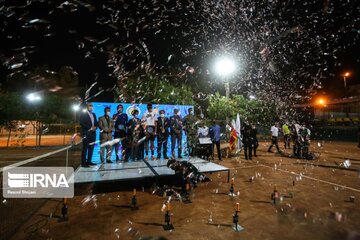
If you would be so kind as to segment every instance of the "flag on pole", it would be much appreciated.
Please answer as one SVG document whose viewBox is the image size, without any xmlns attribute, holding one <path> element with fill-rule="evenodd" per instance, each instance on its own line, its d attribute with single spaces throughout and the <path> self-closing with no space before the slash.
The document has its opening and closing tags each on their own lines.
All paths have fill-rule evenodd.
<svg viewBox="0 0 360 240">
<path fill-rule="evenodd" d="M 233 150 L 236 149 L 237 145 L 237 134 L 235 129 L 233 125 L 231 123 L 230 129 L 231 127 L 230 134 L 230 139 L 229 148 L 231 152 Z"/>
<path fill-rule="evenodd" d="M 238 151 L 241 151 L 242 147 L 241 131 L 241 127 L 240 116 L 238 112 L 235 123 L 235 127 L 237 134 L 238 138 L 238 142 L 237 145 Z"/>
</svg>

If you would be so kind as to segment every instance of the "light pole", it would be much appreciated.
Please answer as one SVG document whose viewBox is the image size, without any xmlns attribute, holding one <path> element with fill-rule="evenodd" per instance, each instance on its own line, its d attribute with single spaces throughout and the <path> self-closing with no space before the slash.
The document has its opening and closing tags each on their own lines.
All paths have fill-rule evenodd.
<svg viewBox="0 0 360 240">
<path fill-rule="evenodd" d="M 226 57 L 222 57 L 217 61 L 215 65 L 215 69 L 218 75 L 222 77 L 225 84 L 225 95 L 228 100 L 230 96 L 230 94 L 229 77 L 235 70 L 235 62 L 231 59 Z"/>
<path fill-rule="evenodd" d="M 76 130 L 77 112 L 80 110 L 80 105 L 78 104 L 74 104 L 73 103 L 72 108 L 74 112 L 74 133 L 78 132 Z"/>
<path fill-rule="evenodd" d="M 35 115 L 36 117 L 35 121 L 36 137 L 36 141 L 35 145 L 40 145 L 41 138 L 40 133 L 41 129 L 41 125 L 39 121 L 39 113 L 37 110 Z M 26 95 L 26 99 L 32 104 L 35 104 L 41 101 L 42 99 L 42 98 L 38 93 L 34 92 Z"/>
<path fill-rule="evenodd" d="M 322 117 L 321 117 L 324 122 L 325 120 L 325 109 L 326 111 L 325 107 L 327 106 L 327 102 L 326 99 L 321 97 L 322 98 L 318 98 L 317 102 L 316 100 L 316 104 L 319 108 L 319 111 L 323 112 L 322 113 Z"/>
<path fill-rule="evenodd" d="M 231 59 L 227 57 L 221 57 L 216 61 L 215 68 L 216 73 L 223 79 L 225 86 L 225 95 L 227 100 L 229 100 L 230 96 L 230 92 L 229 79 L 230 75 L 235 71 L 235 62 Z M 230 123 L 229 122 L 229 118 L 230 117 L 226 116 L 226 124 Z"/>
<path fill-rule="evenodd" d="M 76 119 L 77 113 L 80 109 L 80 106 L 76 104 L 75 103 L 72 107 L 72 108 L 74 112 L 74 122 L 76 122 Z"/>
<path fill-rule="evenodd" d="M 347 86 L 347 82 L 345 81 L 347 81 L 347 77 L 351 76 L 350 75 L 349 71 L 348 73 L 347 71 L 344 75 L 343 79 L 344 83 L 344 88 L 348 87 Z"/>
</svg>

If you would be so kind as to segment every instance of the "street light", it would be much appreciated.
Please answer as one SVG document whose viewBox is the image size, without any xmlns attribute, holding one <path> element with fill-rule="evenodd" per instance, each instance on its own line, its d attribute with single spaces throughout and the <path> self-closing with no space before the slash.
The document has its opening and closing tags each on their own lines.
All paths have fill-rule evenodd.
<svg viewBox="0 0 360 240">
<path fill-rule="evenodd" d="M 29 102 L 38 102 L 42 99 L 40 95 L 36 93 L 29 93 L 26 97 Z"/>
<path fill-rule="evenodd" d="M 40 136 L 42 125 L 40 121 L 39 120 L 39 113 L 37 105 L 35 108 L 36 109 L 35 116 L 35 126 L 36 132 L 35 141 L 36 145 L 39 145 L 40 147 L 41 135 Z M 35 103 L 34 104 L 39 102 L 43 99 L 41 97 L 38 93 L 34 92 L 26 95 L 26 99 L 31 103 Z"/>
<path fill-rule="evenodd" d="M 324 98 L 320 98 L 317 100 L 317 104 L 322 107 L 326 106 L 326 100 Z"/>
<path fill-rule="evenodd" d="M 227 57 L 222 57 L 216 62 L 215 66 L 215 70 L 218 75 L 222 77 L 225 83 L 226 98 L 229 98 L 230 92 L 228 77 L 234 72 L 236 67 L 235 62 L 231 59 Z"/>
<path fill-rule="evenodd" d="M 72 107 L 72 109 L 76 112 L 80 110 L 80 106 L 76 104 L 75 103 Z"/>
<path fill-rule="evenodd" d="M 80 106 L 78 104 L 74 104 L 72 105 L 72 109 L 74 112 L 74 122 L 76 122 L 77 113 L 80 109 Z"/>
<path fill-rule="evenodd" d="M 325 110 L 327 109 L 325 109 L 327 105 L 327 101 L 326 98 L 320 97 L 316 100 L 315 105 L 317 105 L 320 112 L 322 112 L 322 119 L 325 119 Z"/>
<path fill-rule="evenodd" d="M 350 73 L 348 72 L 347 71 L 344 75 L 344 87 L 345 89 L 347 85 L 346 81 L 347 79 L 346 78 L 350 76 Z"/>
</svg>

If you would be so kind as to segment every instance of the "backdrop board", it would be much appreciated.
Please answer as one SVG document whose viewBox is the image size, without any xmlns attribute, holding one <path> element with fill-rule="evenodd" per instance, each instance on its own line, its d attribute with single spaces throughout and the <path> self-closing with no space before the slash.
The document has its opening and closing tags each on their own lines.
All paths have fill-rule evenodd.
<svg viewBox="0 0 360 240">
<path fill-rule="evenodd" d="M 110 107 L 111 111 L 111 117 L 117 113 L 117 107 L 119 104 L 123 105 L 123 112 L 128 115 L 129 120 L 132 118 L 130 112 L 135 108 L 139 110 L 139 116 L 140 120 L 147 109 L 147 104 L 140 104 L 118 103 L 93 102 L 94 110 L 92 111 L 96 114 L 97 118 L 104 116 L 104 107 Z M 174 109 L 179 109 L 181 113 L 181 118 L 185 117 L 188 113 L 188 109 L 194 107 L 190 105 L 180 105 L 158 104 L 153 104 L 153 110 L 157 115 L 160 110 L 165 110 L 166 117 L 170 118 L 173 114 Z M 100 140 L 99 136 L 100 132 L 98 129 L 96 132 L 96 140 L 93 157 L 93 162 L 100 162 Z M 186 143 L 186 137 L 183 131 L 182 144 L 182 153 L 184 156 L 187 150 Z M 171 157 L 171 141 L 169 136 L 167 151 L 168 149 L 167 155 Z M 116 159 L 114 148 L 113 149 L 111 159 L 112 161 Z M 155 140 L 155 157 L 157 154 L 157 140 Z M 121 144 L 120 147 L 119 152 L 121 152 Z M 176 148 L 176 156 L 177 154 L 177 146 Z"/>
</svg>

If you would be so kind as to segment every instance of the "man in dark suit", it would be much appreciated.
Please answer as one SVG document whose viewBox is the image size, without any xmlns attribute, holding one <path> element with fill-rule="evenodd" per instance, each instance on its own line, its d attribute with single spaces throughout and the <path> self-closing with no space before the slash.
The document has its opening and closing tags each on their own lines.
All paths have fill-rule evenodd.
<svg viewBox="0 0 360 240">
<path fill-rule="evenodd" d="M 110 116 L 110 107 L 106 106 L 104 110 L 104 116 L 100 117 L 98 121 L 99 122 L 100 134 L 100 143 L 101 145 L 112 140 L 112 132 L 114 128 L 114 124 L 113 120 Z M 112 150 L 110 144 L 106 146 L 100 147 L 100 154 L 101 162 L 104 163 L 105 161 L 105 148 L 106 150 L 106 162 L 108 163 L 112 163 L 110 159 L 111 157 Z"/>
<path fill-rule="evenodd" d="M 81 134 L 83 145 L 82 147 L 81 164 L 82 167 L 88 167 L 95 164 L 91 162 L 93 152 L 96 139 L 96 130 L 99 125 L 96 116 L 92 111 L 93 111 L 93 104 L 91 103 L 87 103 L 87 108 L 86 112 L 82 113 L 80 117 Z"/>
<path fill-rule="evenodd" d="M 182 134 L 183 128 L 182 121 L 180 115 L 180 110 L 178 109 L 174 109 L 174 115 L 170 117 L 171 141 L 171 147 L 172 157 L 175 158 L 175 146 L 177 141 L 178 151 L 178 158 L 182 158 L 181 154 L 182 150 Z"/>
<path fill-rule="evenodd" d="M 126 148 L 126 139 L 127 131 L 128 115 L 125 113 L 123 113 L 123 107 L 120 103 L 117 107 L 117 113 L 113 115 L 113 118 L 115 130 L 114 135 L 114 139 L 122 139 L 120 142 L 115 144 L 115 147 L 116 161 L 120 161 L 119 154 L 119 147 L 121 141 L 122 152 L 121 150 L 121 156 L 122 160 L 126 160 L 125 156 Z"/>
<path fill-rule="evenodd" d="M 129 148 L 127 148 L 126 161 L 130 158 L 134 161 L 143 159 L 144 146 L 143 141 L 145 140 L 144 137 L 144 130 L 142 126 L 141 121 L 138 117 L 139 111 L 135 109 L 131 111 L 132 117 L 129 121 L 128 124 L 127 140 L 129 143 Z"/>
<path fill-rule="evenodd" d="M 168 159 L 167 152 L 167 146 L 169 134 L 170 120 L 165 116 L 165 112 L 164 110 L 160 110 L 160 116 L 158 117 L 157 124 L 157 134 L 158 132 L 157 139 L 157 160 L 160 160 L 161 158 L 161 151 L 162 149 L 164 159 Z"/>
</svg>

